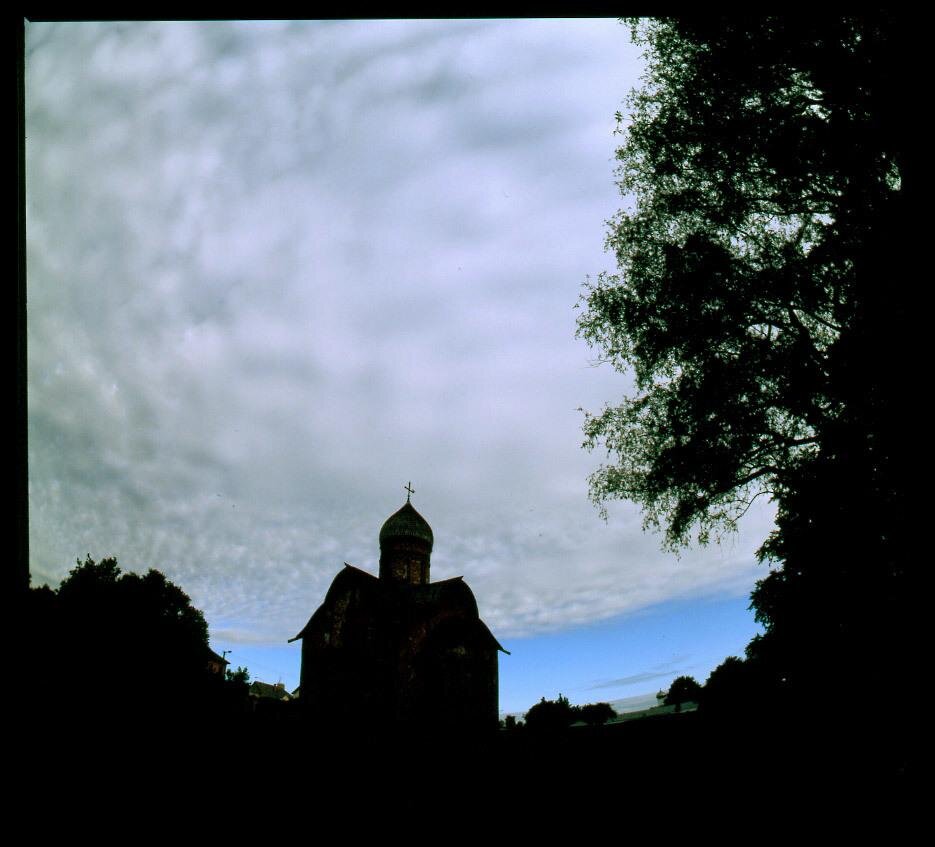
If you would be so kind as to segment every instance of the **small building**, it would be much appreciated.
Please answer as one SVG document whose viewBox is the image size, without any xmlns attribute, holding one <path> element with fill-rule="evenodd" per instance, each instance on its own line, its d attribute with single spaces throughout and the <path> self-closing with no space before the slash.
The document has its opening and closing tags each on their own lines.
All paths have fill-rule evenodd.
<svg viewBox="0 0 935 847">
<path fill-rule="evenodd" d="M 229 663 L 225 658 L 208 648 L 206 662 L 208 670 L 212 673 L 219 674 L 223 677 L 225 675 L 226 669 Z"/>
<path fill-rule="evenodd" d="M 385 521 L 379 535 L 380 550 L 379 577 L 346 563 L 335 577 L 324 601 L 293 641 L 302 639 L 302 658 L 299 702 L 307 716 L 326 723 L 364 722 L 371 726 L 379 724 L 497 729 L 498 723 L 498 652 L 506 652 L 480 618 L 474 594 L 461 577 L 430 583 L 430 557 L 434 542 L 432 529 L 408 501 Z"/>
<path fill-rule="evenodd" d="M 292 698 L 282 682 L 272 684 L 256 680 L 250 684 L 248 691 L 248 701 L 250 709 L 253 713 L 267 720 L 280 720 L 284 718 L 287 712 L 291 708 L 290 703 Z"/>
<path fill-rule="evenodd" d="M 290 694 L 285 688 L 284 683 L 271 684 L 256 680 L 249 685 L 248 693 L 251 698 L 262 699 L 269 699 L 278 701 L 287 702 L 292 699 Z"/>
</svg>

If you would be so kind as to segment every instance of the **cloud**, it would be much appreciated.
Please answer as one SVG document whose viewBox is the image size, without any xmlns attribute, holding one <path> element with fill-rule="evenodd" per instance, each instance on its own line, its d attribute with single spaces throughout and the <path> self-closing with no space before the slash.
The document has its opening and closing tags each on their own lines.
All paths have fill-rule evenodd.
<svg viewBox="0 0 935 847">
<path fill-rule="evenodd" d="M 59 581 L 78 557 L 116 555 L 125 569 L 159 568 L 188 592 L 215 630 L 245 640 L 285 641 L 302 627 L 345 560 L 376 571 L 378 527 L 400 504 L 407 479 L 436 534 L 433 576 L 464 574 L 498 637 L 552 630 L 631 611 L 673 597 L 749 591 L 756 573 L 752 553 L 771 525 L 769 508 L 753 509 L 734 547 L 694 551 L 675 561 L 642 532 L 636 507 L 617 503 L 605 525 L 587 501 L 586 479 L 600 459 L 581 451 L 581 406 L 593 409 L 622 395 L 624 378 L 587 364 L 593 354 L 574 337 L 574 305 L 583 276 L 604 269 L 603 223 L 620 203 L 613 182 L 613 114 L 637 75 L 636 52 L 613 21 L 534 21 L 107 23 L 28 24 L 26 61 L 30 540 L 33 581 Z"/>
<path fill-rule="evenodd" d="M 638 683 L 671 676 L 671 671 L 659 671 L 657 672 L 644 672 L 617 679 L 605 681 L 592 686 L 587 690 L 592 690 L 604 688 L 610 688 L 623 687 Z"/>
<path fill-rule="evenodd" d="M 664 663 L 658 664 L 649 670 L 620 678 L 601 681 L 590 686 L 585 690 L 594 690 L 608 688 L 624 687 L 657 679 L 671 678 L 675 674 L 684 669 L 685 662 L 692 657 L 685 655 L 678 655 Z"/>
</svg>

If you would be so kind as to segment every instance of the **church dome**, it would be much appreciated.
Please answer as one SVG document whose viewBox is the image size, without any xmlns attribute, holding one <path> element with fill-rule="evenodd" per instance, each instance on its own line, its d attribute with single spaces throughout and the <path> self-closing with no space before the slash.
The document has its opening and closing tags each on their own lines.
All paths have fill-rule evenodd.
<svg viewBox="0 0 935 847">
<path fill-rule="evenodd" d="M 387 519 L 380 530 L 379 539 L 381 546 L 388 538 L 416 538 L 426 542 L 431 550 L 433 543 L 433 534 L 431 528 L 427 522 L 415 509 L 408 500 L 401 508 Z"/>
</svg>

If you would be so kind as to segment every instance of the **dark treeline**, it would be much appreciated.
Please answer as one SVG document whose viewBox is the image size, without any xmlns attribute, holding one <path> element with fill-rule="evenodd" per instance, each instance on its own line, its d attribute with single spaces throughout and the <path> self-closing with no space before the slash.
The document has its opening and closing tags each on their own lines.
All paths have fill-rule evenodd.
<svg viewBox="0 0 935 847">
<path fill-rule="evenodd" d="M 203 617 L 180 589 L 155 570 L 142 575 L 122 572 L 113 558 L 94 563 L 89 559 L 75 568 L 57 591 L 44 588 L 30 590 L 30 626 L 23 655 L 33 668 L 24 679 L 17 771 L 25 785 L 58 785 L 46 798 L 48 804 L 75 803 L 99 816 L 139 807 L 170 819 L 208 804 L 259 809 L 291 808 L 323 814 L 394 813 L 416 814 L 420 824 L 451 825 L 452 804 L 473 809 L 467 827 L 502 816 L 534 825 L 579 818 L 581 809 L 636 802 L 643 816 L 670 803 L 674 786 L 679 786 L 679 809 L 704 808 L 729 796 L 752 811 L 764 793 L 794 788 L 801 798 L 786 819 L 813 811 L 813 799 L 820 797 L 824 815 L 859 796 L 872 795 L 876 804 L 898 800 L 901 785 L 891 766 L 872 758 L 873 716 L 864 717 L 861 733 L 842 740 L 835 708 L 817 708 L 807 726 L 785 723 L 764 725 L 764 704 L 750 701 L 744 685 L 721 685 L 721 702 L 698 711 L 608 724 L 613 712 L 606 703 L 572 708 L 565 697 L 533 705 L 522 728 L 498 732 L 441 731 L 429 720 L 424 726 L 390 727 L 377 716 L 353 726 L 311 723 L 296 701 L 266 711 L 250 708 L 243 670 L 223 676 L 205 668 L 210 659 Z M 670 702 L 683 702 L 699 693 L 686 679 L 670 688 Z"/>
</svg>

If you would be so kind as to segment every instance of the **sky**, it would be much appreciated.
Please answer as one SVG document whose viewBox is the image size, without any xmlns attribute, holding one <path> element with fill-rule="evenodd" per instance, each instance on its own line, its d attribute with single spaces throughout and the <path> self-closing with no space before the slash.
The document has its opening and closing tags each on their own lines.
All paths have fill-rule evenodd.
<svg viewBox="0 0 935 847">
<path fill-rule="evenodd" d="M 569 20 L 27 23 L 25 60 L 29 530 L 31 583 L 57 585 L 79 558 L 116 556 L 124 571 L 158 569 L 187 592 L 208 621 L 213 648 L 264 681 L 298 685 L 300 645 L 286 642 L 301 630 L 345 561 L 377 573 L 379 527 L 404 501 L 411 480 L 414 505 L 433 527 L 432 580 L 463 575 L 477 599 L 481 616 L 510 655 L 500 654 L 500 709 L 516 712 L 563 692 L 574 704 L 654 693 L 682 673 L 703 680 L 727 655 L 738 655 L 758 628 L 748 608 L 752 585 L 767 572 L 753 554 L 772 527 L 772 506 L 756 501 L 735 535 L 720 544 L 666 553 L 634 503 L 611 502 L 606 522 L 588 498 L 588 477 L 607 457 L 582 449 L 584 413 L 620 401 L 633 386 L 574 334 L 584 280 L 615 267 L 604 247 L 607 219 L 625 203 L 615 183 L 615 114 L 639 79 L 643 62 L 625 27 L 613 19 Z"/>
</svg>

